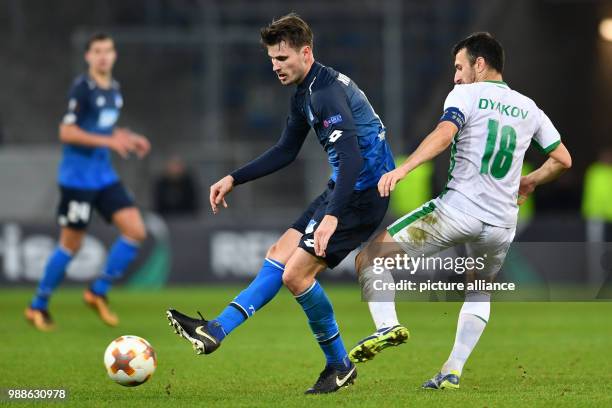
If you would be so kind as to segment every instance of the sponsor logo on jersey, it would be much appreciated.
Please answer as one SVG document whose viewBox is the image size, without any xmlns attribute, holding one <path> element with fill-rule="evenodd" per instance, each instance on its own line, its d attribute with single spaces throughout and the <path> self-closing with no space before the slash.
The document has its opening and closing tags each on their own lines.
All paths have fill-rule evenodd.
<svg viewBox="0 0 612 408">
<path fill-rule="evenodd" d="M 327 119 L 326 118 L 323 122 L 323 126 L 326 128 L 327 128 L 331 125 L 335 124 L 340 123 L 343 121 L 342 116 L 339 114 L 335 114 L 337 115 L 332 116 Z"/>
<path fill-rule="evenodd" d="M 332 143 L 333 143 L 340 138 L 343 133 L 343 131 L 339 130 L 335 130 L 330 134 L 329 138 L 329 142 Z"/>
<path fill-rule="evenodd" d="M 104 128 L 113 127 L 117 120 L 118 120 L 119 114 L 118 110 L 114 108 L 104 108 L 100 113 L 98 122 L 98 126 Z"/>
</svg>

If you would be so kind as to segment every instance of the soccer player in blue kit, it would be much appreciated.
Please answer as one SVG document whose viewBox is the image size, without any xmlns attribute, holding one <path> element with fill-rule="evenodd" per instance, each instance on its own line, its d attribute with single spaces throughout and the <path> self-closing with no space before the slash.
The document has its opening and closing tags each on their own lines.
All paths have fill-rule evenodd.
<svg viewBox="0 0 612 408">
<path fill-rule="evenodd" d="M 58 211 L 58 222 L 61 228 L 59 243 L 49 258 L 35 296 L 25 311 L 26 319 L 43 332 L 55 328 L 48 307 L 50 296 L 63 279 L 67 266 L 79 250 L 94 209 L 118 228 L 121 234 L 110 250 L 104 272 L 84 293 L 84 301 L 97 312 L 102 321 L 111 326 L 118 325 L 118 317 L 108 307 L 107 294 L 113 282 L 121 277 L 127 267 L 136 257 L 140 243 L 147 237 L 143 220 L 130 195 L 123 186 L 111 164 L 111 149 L 125 159 L 134 152 L 140 159 L 148 154 L 151 146 L 146 138 L 126 129 L 115 127 L 123 102 L 118 83 L 112 77 L 112 70 L 116 57 L 114 42 L 108 34 L 99 33 L 92 36 L 86 44 L 85 59 L 88 65 L 88 72 L 76 78 L 69 92 L 68 110 L 59 128 L 59 138 L 63 145 L 63 155 L 59 169 L 58 181 L 61 195 Z"/>
<path fill-rule="evenodd" d="M 220 205 L 227 207 L 225 198 L 235 186 L 268 175 L 290 164 L 296 157 L 310 129 L 314 130 L 333 170 L 327 188 L 290 227 L 270 249 L 256 278 L 214 320 L 192 318 L 173 309 L 167 310 L 167 317 L 177 333 L 191 343 L 199 355 L 213 353 L 229 333 L 249 318 L 275 296 L 284 283 L 306 314 L 310 327 L 326 358 L 326 365 L 316 382 L 306 393 L 313 394 L 333 392 L 352 383 L 356 376 L 355 366 L 349 360 L 338 329 L 331 303 L 322 287 L 315 279 L 319 272 L 336 266 L 375 231 L 384 217 L 388 204 L 388 198 L 380 198 L 376 188 L 380 176 L 394 167 L 393 158 L 385 137 L 385 128 L 364 94 L 350 78 L 315 61 L 313 55 L 313 35 L 307 23 L 293 13 L 272 22 L 261 30 L 261 42 L 266 47 L 273 69 L 282 85 L 297 85 L 284 131 L 276 145 L 257 158 L 211 186 L 210 199 L 213 212 L 217 213 Z"/>
</svg>

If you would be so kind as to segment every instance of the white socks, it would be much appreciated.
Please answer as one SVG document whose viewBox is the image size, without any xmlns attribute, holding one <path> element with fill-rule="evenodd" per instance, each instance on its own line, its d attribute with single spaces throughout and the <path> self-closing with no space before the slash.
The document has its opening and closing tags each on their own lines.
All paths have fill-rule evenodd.
<svg viewBox="0 0 612 408">
<path fill-rule="evenodd" d="M 461 375 L 462 370 L 467 360 L 478 341 L 485 328 L 490 316 L 490 294 L 482 292 L 468 292 L 459 315 L 455 341 L 453 348 L 448 359 L 442 368 L 441 372 L 444 376 L 452 371 L 456 371 Z"/>
<path fill-rule="evenodd" d="M 374 290 L 374 282 L 378 280 L 385 283 L 394 283 L 392 274 L 386 270 L 380 274 L 373 273 L 373 267 L 369 266 L 359 273 L 359 281 L 362 291 L 362 298 L 368 301 L 368 306 L 377 330 L 386 327 L 394 326 L 399 324 L 394 304 L 395 295 L 394 291 L 389 290 L 381 291 Z"/>
<path fill-rule="evenodd" d="M 395 308 L 395 302 L 368 302 L 368 305 L 377 330 L 383 328 L 387 327 L 391 327 L 399 324 Z"/>
</svg>

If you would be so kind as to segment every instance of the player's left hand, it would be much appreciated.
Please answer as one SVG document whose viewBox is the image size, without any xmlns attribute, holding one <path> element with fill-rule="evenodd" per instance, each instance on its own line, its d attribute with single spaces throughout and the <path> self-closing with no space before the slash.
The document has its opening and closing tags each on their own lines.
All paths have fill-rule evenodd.
<svg viewBox="0 0 612 408">
<path fill-rule="evenodd" d="M 394 190 L 397 183 L 404 178 L 408 174 L 401 166 L 389 172 L 384 174 L 381 178 L 378 183 L 378 190 L 381 197 L 387 197 L 391 194 L 389 193 Z"/>
<path fill-rule="evenodd" d="M 536 182 L 527 176 L 522 176 L 520 182 L 518 197 L 518 202 L 517 200 L 518 205 L 522 205 L 528 198 L 532 194 L 536 187 Z"/>
<path fill-rule="evenodd" d="M 317 256 L 323 257 L 327 256 L 325 252 L 330 239 L 337 227 L 338 223 L 337 217 L 330 215 L 325 215 L 317 228 L 314 233 L 314 249 Z"/>
<path fill-rule="evenodd" d="M 129 137 L 132 143 L 133 147 L 133 151 L 135 152 L 139 159 L 141 159 L 147 155 L 150 151 L 151 147 L 150 143 L 146 137 L 142 135 L 129 131 Z"/>
</svg>

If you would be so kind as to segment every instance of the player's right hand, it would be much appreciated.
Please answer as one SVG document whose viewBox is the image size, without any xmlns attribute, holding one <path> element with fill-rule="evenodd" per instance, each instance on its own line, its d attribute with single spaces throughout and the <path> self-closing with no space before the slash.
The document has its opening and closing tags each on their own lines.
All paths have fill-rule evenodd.
<svg viewBox="0 0 612 408">
<path fill-rule="evenodd" d="M 231 192 L 233 188 L 234 184 L 234 180 L 232 175 L 226 176 L 210 187 L 210 202 L 213 214 L 218 214 L 218 206 L 222 204 L 224 208 L 227 208 L 228 206 L 225 200 L 225 196 Z"/>
<path fill-rule="evenodd" d="M 394 190 L 397 183 L 405 177 L 407 173 L 401 166 L 393 170 L 384 174 L 381 178 L 378 183 L 378 190 L 381 197 L 387 197 L 391 194 L 389 193 Z"/>
</svg>

